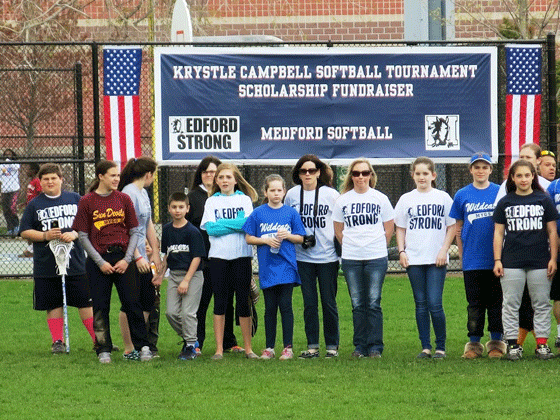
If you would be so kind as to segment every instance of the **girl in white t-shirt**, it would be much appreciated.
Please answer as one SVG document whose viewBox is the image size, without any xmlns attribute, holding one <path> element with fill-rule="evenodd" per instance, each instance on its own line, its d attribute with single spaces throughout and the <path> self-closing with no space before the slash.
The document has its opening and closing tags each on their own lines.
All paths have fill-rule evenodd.
<svg viewBox="0 0 560 420">
<path fill-rule="evenodd" d="M 436 350 L 433 358 L 445 358 L 446 320 L 442 302 L 442 298 L 448 260 L 448 251 L 455 234 L 455 220 L 449 216 L 452 203 L 451 197 L 445 192 L 435 188 L 436 171 L 433 161 L 426 157 L 419 157 L 411 165 L 411 175 L 416 185 L 416 189 L 401 196 L 395 208 L 396 236 L 400 263 L 407 271 L 414 297 L 416 309 L 416 321 L 423 350 L 417 358 L 432 358 L 430 338 L 430 317 L 436 337 Z"/>
<path fill-rule="evenodd" d="M 252 202 L 256 201 L 258 196 L 255 190 L 243 177 L 235 165 L 228 163 L 221 163 L 216 170 L 213 186 L 209 192 L 210 196 L 205 203 L 203 216 L 200 224 L 202 229 L 207 231 L 210 241 L 209 264 L 214 295 L 214 330 L 216 342 L 216 351 L 212 359 L 218 360 L 223 358 L 223 340 L 225 321 L 225 313 L 229 297 L 234 291 L 236 296 L 236 308 L 243 337 L 246 357 L 252 359 L 259 359 L 251 347 L 251 321 L 249 301 L 249 295 L 252 273 L 252 247 L 246 243 L 245 236 L 242 226 L 253 209 Z"/>
<path fill-rule="evenodd" d="M 336 236 L 342 247 L 342 267 L 346 280 L 352 304 L 354 332 L 353 338 L 354 350 L 351 357 L 358 358 L 366 356 L 373 358 L 380 358 L 384 348 L 383 339 L 383 316 L 380 303 L 382 288 L 388 264 L 387 245 L 394 232 L 394 211 L 386 195 L 374 189 L 377 180 L 375 172 L 368 160 L 361 158 L 356 160 L 350 166 L 343 187 L 342 194 L 335 203 L 332 217 Z"/>
</svg>

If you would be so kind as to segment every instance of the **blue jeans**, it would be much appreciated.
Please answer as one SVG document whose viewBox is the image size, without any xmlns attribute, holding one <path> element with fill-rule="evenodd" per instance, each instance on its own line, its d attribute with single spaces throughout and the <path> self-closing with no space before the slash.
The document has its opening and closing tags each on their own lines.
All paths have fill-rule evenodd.
<svg viewBox="0 0 560 420">
<path fill-rule="evenodd" d="M 346 280 L 352 304 L 354 333 L 353 342 L 356 351 L 365 354 L 375 351 L 383 352 L 383 316 L 380 303 L 383 284 L 388 265 L 388 259 L 386 257 L 372 260 L 342 260 L 342 267 Z"/>
<path fill-rule="evenodd" d="M 436 339 L 436 350 L 440 350 L 445 351 L 446 333 L 446 320 L 442 302 L 442 298 L 446 273 L 446 266 L 438 267 L 435 265 L 421 265 L 409 266 L 407 270 L 408 276 L 411 284 L 416 310 L 416 319 L 419 336 L 423 349 L 431 349 L 430 336 L 430 317 L 432 322 Z"/>
<path fill-rule="evenodd" d="M 323 328 L 326 347 L 327 350 L 337 350 L 339 345 L 339 319 L 336 299 L 337 293 L 337 281 L 339 264 L 338 261 L 326 263 L 313 263 L 298 261 L 298 269 L 302 284 L 301 289 L 304 306 L 304 316 L 305 330 L 308 348 L 313 349 L 319 349 L 319 327 L 317 283 L 318 282 L 321 301 L 323 320 Z"/>
</svg>

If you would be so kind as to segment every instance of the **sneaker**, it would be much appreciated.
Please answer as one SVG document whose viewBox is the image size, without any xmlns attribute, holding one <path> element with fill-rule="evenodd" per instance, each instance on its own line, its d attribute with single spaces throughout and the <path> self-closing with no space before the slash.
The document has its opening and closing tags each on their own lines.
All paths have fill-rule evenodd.
<svg viewBox="0 0 560 420">
<path fill-rule="evenodd" d="M 260 357 L 253 352 L 249 352 L 251 353 L 246 353 L 245 356 L 246 359 L 260 359 Z"/>
<path fill-rule="evenodd" d="M 431 358 L 432 356 L 431 352 L 421 351 L 417 356 L 418 359 L 424 359 Z"/>
<path fill-rule="evenodd" d="M 231 348 L 225 349 L 224 350 L 225 353 L 244 353 L 245 351 L 245 349 L 237 345 L 233 346 Z"/>
<path fill-rule="evenodd" d="M 382 357 L 381 353 L 377 350 L 374 350 L 370 352 L 369 355 L 370 358 L 380 358 Z"/>
<path fill-rule="evenodd" d="M 279 356 L 279 360 L 284 360 L 293 359 L 293 351 L 292 347 L 287 347 L 283 349 L 283 350 L 280 357 Z"/>
<path fill-rule="evenodd" d="M 196 346 L 195 351 L 198 357 L 199 356 L 202 354 L 202 353 L 200 348 L 198 346 L 197 348 Z"/>
<path fill-rule="evenodd" d="M 331 349 L 326 351 L 325 358 L 334 358 L 338 357 L 339 354 L 337 350 Z M 317 356 L 314 357 L 318 357 L 318 355 Z M 318 354 L 318 352 L 316 353 Z"/>
<path fill-rule="evenodd" d="M 152 358 L 160 358 L 159 351 L 153 351 L 152 349 Z"/>
<path fill-rule="evenodd" d="M 440 350 L 436 350 L 432 357 L 434 359 L 441 359 L 446 358 L 446 354 L 445 351 Z"/>
<path fill-rule="evenodd" d="M 51 350 L 52 354 L 61 354 L 65 352 L 66 351 L 66 347 L 64 343 L 60 340 L 56 340 L 52 345 L 52 346 Z"/>
<path fill-rule="evenodd" d="M 560 336 L 556 337 L 554 346 L 557 348 L 560 348 Z"/>
<path fill-rule="evenodd" d="M 99 352 L 98 358 L 100 363 L 105 364 L 111 363 L 111 353 L 109 352 L 101 352 L 100 354 Z"/>
<path fill-rule="evenodd" d="M 555 357 L 551 350 L 547 344 L 541 344 L 536 347 L 535 352 L 537 358 L 543 360 L 547 360 Z"/>
<path fill-rule="evenodd" d="M 260 358 L 264 360 L 274 359 L 275 355 L 274 349 L 270 348 L 266 348 L 262 353 Z"/>
<path fill-rule="evenodd" d="M 298 358 L 302 359 L 306 359 L 319 358 L 320 356 L 319 350 L 317 349 L 308 349 L 308 350 L 301 352 Z M 325 357 L 329 357 L 328 354 L 329 351 L 327 351 L 327 356 Z"/>
<path fill-rule="evenodd" d="M 153 359 L 153 355 L 151 351 L 148 346 L 145 346 L 141 348 L 140 353 L 140 361 L 149 361 Z"/>
<path fill-rule="evenodd" d="M 178 357 L 179 360 L 192 360 L 196 358 L 197 357 L 196 352 L 194 346 L 185 344 L 179 356 Z"/>
<path fill-rule="evenodd" d="M 520 345 L 517 344 L 509 345 L 508 343 L 507 350 L 505 357 L 507 360 L 511 360 L 514 361 L 522 359 L 523 349 Z"/>
<path fill-rule="evenodd" d="M 365 357 L 364 356 L 364 354 L 359 351 L 356 350 L 351 353 L 351 358 L 357 359 Z"/>
<path fill-rule="evenodd" d="M 123 353 L 123 359 L 126 360 L 136 361 L 140 360 L 140 354 L 137 350 L 133 350 L 133 351 L 127 353 Z"/>
</svg>

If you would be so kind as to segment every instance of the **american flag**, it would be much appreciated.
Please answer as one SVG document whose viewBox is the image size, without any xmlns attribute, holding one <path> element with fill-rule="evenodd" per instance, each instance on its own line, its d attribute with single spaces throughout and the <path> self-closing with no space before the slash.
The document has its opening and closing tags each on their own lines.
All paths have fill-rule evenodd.
<svg viewBox="0 0 560 420">
<path fill-rule="evenodd" d="M 124 166 L 128 159 L 141 156 L 139 93 L 142 52 L 141 48 L 130 48 L 108 47 L 103 50 L 104 66 L 104 111 L 106 146 L 107 159 L 119 162 Z"/>
<path fill-rule="evenodd" d="M 542 62 L 540 45 L 506 45 L 506 52 L 507 84 L 506 99 L 505 150 L 505 163 L 504 170 L 506 175 L 512 160 L 518 157 L 521 146 L 526 143 L 534 143 L 539 144 L 540 130 L 541 96 L 541 66 Z"/>
</svg>

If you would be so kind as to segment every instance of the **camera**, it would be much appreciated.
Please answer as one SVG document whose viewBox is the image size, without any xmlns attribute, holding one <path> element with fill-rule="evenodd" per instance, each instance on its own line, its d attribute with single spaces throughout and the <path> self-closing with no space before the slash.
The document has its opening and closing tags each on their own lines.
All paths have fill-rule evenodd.
<svg viewBox="0 0 560 420">
<path fill-rule="evenodd" d="M 302 248 L 305 249 L 311 248 L 315 246 L 316 244 L 316 240 L 315 235 L 305 235 L 303 238 Z"/>
</svg>

